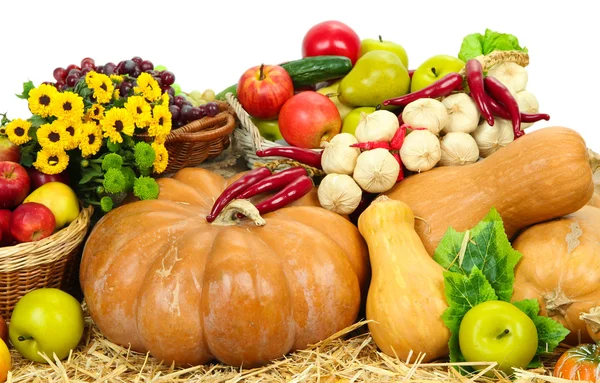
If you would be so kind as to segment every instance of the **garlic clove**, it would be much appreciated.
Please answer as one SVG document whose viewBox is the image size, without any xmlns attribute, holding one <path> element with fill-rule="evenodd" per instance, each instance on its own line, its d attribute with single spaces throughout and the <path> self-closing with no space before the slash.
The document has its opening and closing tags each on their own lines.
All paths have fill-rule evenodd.
<svg viewBox="0 0 600 383">
<path fill-rule="evenodd" d="M 330 141 L 323 144 L 324 148 L 321 158 L 321 164 L 323 171 L 327 174 L 333 173 L 342 174 L 352 174 L 356 165 L 356 161 L 361 152 L 359 148 L 354 148 L 350 146 L 359 142 L 356 137 L 349 133 L 339 133 L 333 137 Z"/>
<path fill-rule="evenodd" d="M 525 90 L 528 82 L 528 74 L 525 68 L 514 62 L 504 62 L 493 66 L 487 72 L 487 76 L 491 76 L 496 78 L 510 90 L 514 94 L 520 91 Z"/>
<path fill-rule="evenodd" d="M 464 93 L 456 93 L 442 99 L 442 104 L 445 106 L 449 116 L 449 121 L 444 130 L 444 132 L 458 132 L 471 133 L 477 128 L 480 118 L 480 112 L 476 104 L 468 94 Z"/>
<path fill-rule="evenodd" d="M 440 142 L 437 136 L 428 130 L 415 130 L 407 135 L 400 151 L 400 155 L 402 162 L 408 170 L 419 172 L 427 171 L 431 169 L 438 163 L 441 158 L 441 151 Z"/>
<path fill-rule="evenodd" d="M 481 157 L 485 158 L 496 152 L 498 150 L 514 141 L 514 134 L 511 121 L 499 118 L 494 118 L 494 126 L 490 126 L 485 120 L 481 122 L 475 131 L 471 134 L 475 140 L 479 149 L 479 153 Z"/>
<path fill-rule="evenodd" d="M 353 178 L 346 174 L 338 174 L 332 173 L 327 175 L 322 179 L 317 191 L 319 201 L 322 207 L 326 209 L 342 215 L 351 214 L 358 206 L 362 198 L 362 190 L 354 180 Z"/>
<path fill-rule="evenodd" d="M 470 134 L 462 132 L 449 132 L 440 140 L 441 154 L 441 158 L 439 164 L 443 166 L 460 166 L 477 162 L 479 158 L 479 149 L 475 140 Z"/>
<path fill-rule="evenodd" d="M 353 178 L 360 187 L 364 190 L 371 193 L 380 193 L 389 190 L 396 183 L 400 169 L 399 163 L 389 151 L 381 148 L 365 151 L 359 155 L 353 175 Z"/>
<path fill-rule="evenodd" d="M 422 98 L 414 101 L 406 105 L 402 113 L 403 122 L 413 127 L 422 127 L 437 135 L 445 128 L 449 121 L 449 116 L 446 108 L 439 100 L 428 98 Z"/>
<path fill-rule="evenodd" d="M 530 92 L 525 90 L 526 91 L 521 91 L 516 93 L 515 97 L 517 102 L 519 106 L 519 110 L 523 113 L 539 113 L 539 104 L 537 99 L 534 94 Z M 521 122 L 521 129 L 525 129 L 533 125 L 535 123 L 525 123 Z"/>
<path fill-rule="evenodd" d="M 354 133 L 359 142 L 380 141 L 390 141 L 400 126 L 397 116 L 393 113 L 387 110 L 377 110 L 372 113 L 368 114 L 361 113 L 361 119 Z"/>
</svg>

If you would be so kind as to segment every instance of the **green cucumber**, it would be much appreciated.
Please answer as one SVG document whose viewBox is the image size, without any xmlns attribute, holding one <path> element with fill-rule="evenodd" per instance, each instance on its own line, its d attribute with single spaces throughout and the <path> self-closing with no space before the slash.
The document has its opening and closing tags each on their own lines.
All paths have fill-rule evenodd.
<svg viewBox="0 0 600 383">
<path fill-rule="evenodd" d="M 328 81 L 340 78 L 346 75 L 352 68 L 352 64 L 349 58 L 342 56 L 313 56 L 280 64 L 289 74 L 292 79 L 295 89 L 304 88 L 324 81 Z M 215 97 L 220 100 L 225 100 L 225 96 L 229 91 L 236 95 L 237 84 L 234 84 L 219 93 Z"/>
</svg>

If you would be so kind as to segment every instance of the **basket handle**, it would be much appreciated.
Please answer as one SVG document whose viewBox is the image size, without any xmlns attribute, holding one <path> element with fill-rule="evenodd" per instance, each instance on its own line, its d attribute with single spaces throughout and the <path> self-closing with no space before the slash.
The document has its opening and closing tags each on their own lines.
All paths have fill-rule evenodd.
<svg viewBox="0 0 600 383">
<path fill-rule="evenodd" d="M 251 120 L 250 116 L 243 108 L 235 96 L 229 91 L 225 96 L 226 100 L 233 109 L 235 113 L 240 121 L 241 125 L 249 134 L 252 139 L 252 143 L 255 151 L 262 150 L 262 145 L 263 139 L 258 129 L 255 125 Z"/>
</svg>

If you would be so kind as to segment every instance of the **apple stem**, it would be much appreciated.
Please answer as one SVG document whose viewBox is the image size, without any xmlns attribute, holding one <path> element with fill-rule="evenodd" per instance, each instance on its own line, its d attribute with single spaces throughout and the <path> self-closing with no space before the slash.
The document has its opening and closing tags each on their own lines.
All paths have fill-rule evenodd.
<svg viewBox="0 0 600 383">
<path fill-rule="evenodd" d="M 495 338 L 500 339 L 509 334 L 510 333 L 509 329 L 505 329 L 504 331 L 499 334 L 499 335 Z"/>
<path fill-rule="evenodd" d="M 380 42 L 383 42 L 382 37 L 380 34 L 378 37 Z"/>
<path fill-rule="evenodd" d="M 259 71 L 259 80 L 261 80 L 261 81 L 265 79 L 264 72 L 264 64 L 265 63 L 261 64 Z"/>
<path fill-rule="evenodd" d="M 30 336 L 25 337 L 27 336 L 19 336 L 18 338 L 18 342 L 19 341 L 23 342 L 21 341 L 31 340 L 34 338 Z"/>
</svg>

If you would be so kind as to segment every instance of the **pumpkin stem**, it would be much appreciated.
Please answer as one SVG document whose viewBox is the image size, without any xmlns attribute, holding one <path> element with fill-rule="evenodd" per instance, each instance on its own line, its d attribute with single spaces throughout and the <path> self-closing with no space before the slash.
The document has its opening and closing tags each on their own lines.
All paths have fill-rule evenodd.
<svg viewBox="0 0 600 383">
<path fill-rule="evenodd" d="M 228 226 L 236 225 L 244 218 L 238 218 L 238 214 L 246 217 L 252 220 L 258 226 L 263 226 L 267 223 L 260 215 L 258 210 L 250 200 L 240 199 L 235 199 L 223 208 L 221 212 L 212 223 L 213 225 Z"/>
<path fill-rule="evenodd" d="M 564 316 L 566 315 L 566 310 L 573 302 L 562 290 L 559 286 L 551 292 L 547 293 L 542 296 L 545 301 L 546 309 L 549 316 L 553 316 L 557 315 Z"/>
<path fill-rule="evenodd" d="M 597 306 L 590 309 L 589 312 L 585 312 L 580 314 L 579 319 L 585 322 L 591 331 L 596 334 L 600 332 L 600 306 Z"/>
</svg>

